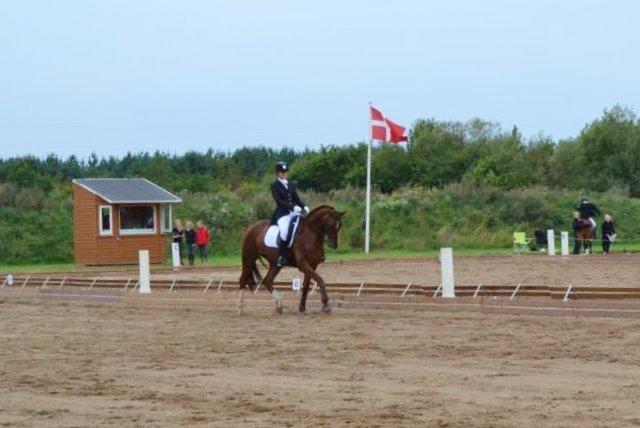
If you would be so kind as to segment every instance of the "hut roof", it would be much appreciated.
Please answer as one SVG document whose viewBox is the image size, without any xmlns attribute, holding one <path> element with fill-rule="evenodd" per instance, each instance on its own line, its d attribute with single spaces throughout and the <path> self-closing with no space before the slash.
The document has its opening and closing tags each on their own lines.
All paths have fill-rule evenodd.
<svg viewBox="0 0 640 428">
<path fill-rule="evenodd" d="M 151 203 L 181 203 L 181 199 L 154 183 L 144 178 L 90 178 L 88 179 L 75 179 L 73 182 L 100 197 L 109 203 L 114 204 Z"/>
</svg>

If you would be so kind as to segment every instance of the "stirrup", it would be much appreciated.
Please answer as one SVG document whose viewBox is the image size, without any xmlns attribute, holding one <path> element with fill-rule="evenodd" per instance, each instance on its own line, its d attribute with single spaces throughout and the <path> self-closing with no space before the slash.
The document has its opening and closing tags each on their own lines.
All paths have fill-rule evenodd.
<svg viewBox="0 0 640 428">
<path fill-rule="evenodd" d="M 287 262 L 285 257 L 283 256 L 278 256 L 277 260 L 276 261 L 276 266 L 279 267 L 283 267 L 287 265 Z"/>
</svg>

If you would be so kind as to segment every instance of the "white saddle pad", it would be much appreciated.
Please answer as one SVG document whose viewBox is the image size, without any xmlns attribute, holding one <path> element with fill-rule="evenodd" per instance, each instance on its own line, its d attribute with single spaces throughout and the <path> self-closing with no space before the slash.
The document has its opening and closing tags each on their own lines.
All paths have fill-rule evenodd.
<svg viewBox="0 0 640 428">
<path fill-rule="evenodd" d="M 267 247 L 276 248 L 278 247 L 277 242 L 277 241 L 279 230 L 277 225 L 271 225 L 268 229 L 265 235 L 264 242 Z"/>
<path fill-rule="evenodd" d="M 278 240 L 279 229 L 277 225 L 271 225 L 265 234 L 264 242 L 267 247 L 278 248 L 277 240 Z M 295 223 L 292 231 L 293 237 L 289 241 L 289 247 L 293 246 L 293 242 L 295 239 L 297 230 L 300 223 L 299 219 L 295 219 L 296 223 Z"/>
</svg>

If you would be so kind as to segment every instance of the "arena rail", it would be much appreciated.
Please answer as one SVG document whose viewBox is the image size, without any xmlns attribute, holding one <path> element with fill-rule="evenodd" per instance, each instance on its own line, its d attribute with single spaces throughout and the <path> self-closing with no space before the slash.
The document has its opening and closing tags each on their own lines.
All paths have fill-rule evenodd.
<svg viewBox="0 0 640 428">
<path fill-rule="evenodd" d="M 563 301 L 595 299 L 640 299 L 640 286 L 575 286 L 570 284 L 554 286 L 524 284 L 491 284 L 484 283 L 480 284 L 459 284 L 455 286 L 456 297 L 471 298 L 503 297 L 512 300 L 525 297 L 544 297 Z M 139 284 L 138 278 L 134 276 L 116 278 L 112 277 L 78 277 L 66 275 L 36 275 L 13 276 L 13 285 L 8 285 L 7 276 L 0 275 L 0 290 L 32 288 L 43 290 L 59 290 L 71 288 L 88 292 L 94 289 L 106 290 L 119 293 L 133 293 L 137 291 Z M 440 285 L 423 285 L 412 283 L 376 283 L 362 282 L 356 283 L 337 282 L 325 284 L 329 293 L 338 293 L 355 297 L 376 295 L 401 297 L 410 296 L 429 298 L 435 298 L 441 290 Z M 170 294 L 188 291 L 197 291 L 204 294 L 238 290 L 238 282 L 216 278 L 202 279 L 181 279 L 176 277 L 167 279 L 151 278 L 152 291 L 170 293 Z M 276 281 L 273 287 L 281 292 L 291 290 L 291 283 L 286 281 Z M 313 294 L 318 288 L 314 282 L 309 293 Z"/>
</svg>

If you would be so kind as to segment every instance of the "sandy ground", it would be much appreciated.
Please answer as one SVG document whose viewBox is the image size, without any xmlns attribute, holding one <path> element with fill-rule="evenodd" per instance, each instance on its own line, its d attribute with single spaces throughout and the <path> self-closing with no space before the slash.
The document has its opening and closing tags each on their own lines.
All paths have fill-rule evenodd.
<svg viewBox="0 0 640 428">
<path fill-rule="evenodd" d="M 293 301 L 282 316 L 275 315 L 268 296 L 249 296 L 246 316 L 237 317 L 232 293 L 203 297 L 200 292 L 157 300 L 131 295 L 114 297 L 120 302 L 106 303 L 20 299 L 0 294 L 0 426 L 93 426 L 98 425 L 153 426 L 347 426 L 532 426 L 640 426 L 640 319 L 521 316 L 430 309 L 402 310 L 337 308 L 331 316 L 319 315 L 315 305 L 308 316 L 296 315 Z M 509 256 L 460 257 L 455 259 L 456 283 L 564 285 L 569 282 L 585 285 L 638 285 L 640 254 L 583 257 Z M 407 259 L 327 263 L 320 270 L 329 282 L 373 282 L 438 284 L 440 272 L 436 259 Z M 237 268 L 183 270 L 180 276 L 237 280 Z M 287 268 L 279 279 L 289 279 L 298 272 Z"/>
<path fill-rule="evenodd" d="M 204 306 L 174 307 L 125 298 L 119 303 L 102 303 L 5 300 L 0 306 L 0 426 L 93 426 L 98 425 L 179 426 L 417 426 L 637 426 L 640 422 L 640 321 L 627 319 L 534 317 L 439 311 L 340 310 L 328 316 L 313 313 L 302 317 L 289 309 L 281 317 L 250 299 L 245 317 L 238 317 L 229 301 L 212 299 Z"/>
</svg>

